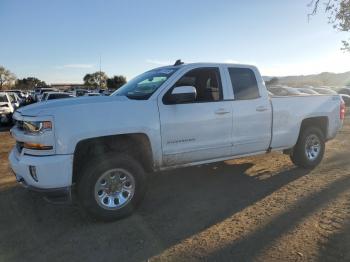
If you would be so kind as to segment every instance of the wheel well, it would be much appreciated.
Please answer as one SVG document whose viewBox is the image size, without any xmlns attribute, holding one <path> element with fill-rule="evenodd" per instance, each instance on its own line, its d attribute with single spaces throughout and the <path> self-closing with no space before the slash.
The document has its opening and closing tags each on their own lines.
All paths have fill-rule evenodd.
<svg viewBox="0 0 350 262">
<path fill-rule="evenodd" d="M 80 177 L 83 173 L 84 164 L 92 160 L 102 156 L 106 153 L 113 152 L 119 153 L 124 152 L 130 155 L 140 162 L 146 171 L 147 172 L 153 172 L 153 157 L 150 142 L 146 134 L 139 133 L 134 134 L 128 134 L 107 136 L 83 140 L 78 143 L 75 149 L 73 163 L 73 177 L 72 182 L 75 183 L 79 180 Z"/>
<path fill-rule="evenodd" d="M 302 121 L 300 131 L 302 131 L 306 128 L 311 126 L 320 128 L 323 134 L 325 139 L 327 138 L 328 122 L 328 118 L 326 117 L 311 117 L 313 118 L 309 118 L 305 119 Z"/>
</svg>

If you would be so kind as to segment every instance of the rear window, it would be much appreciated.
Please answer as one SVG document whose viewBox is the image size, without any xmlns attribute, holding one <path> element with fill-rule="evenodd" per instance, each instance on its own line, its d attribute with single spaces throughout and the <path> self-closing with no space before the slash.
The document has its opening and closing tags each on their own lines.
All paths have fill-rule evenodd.
<svg viewBox="0 0 350 262">
<path fill-rule="evenodd" d="M 67 98 L 71 96 L 67 94 L 53 94 L 51 95 L 50 95 L 48 99 L 50 100 L 55 99 Z"/>
<path fill-rule="evenodd" d="M 255 99 L 259 97 L 259 91 L 257 81 L 254 73 L 251 69 L 247 68 L 228 68 L 229 72 L 233 89 L 235 100 L 242 100 Z"/>
</svg>

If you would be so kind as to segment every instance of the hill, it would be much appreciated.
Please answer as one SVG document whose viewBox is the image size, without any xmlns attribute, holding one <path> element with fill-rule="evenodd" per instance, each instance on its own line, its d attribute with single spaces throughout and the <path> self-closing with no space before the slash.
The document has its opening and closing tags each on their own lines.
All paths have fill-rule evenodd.
<svg viewBox="0 0 350 262">
<path fill-rule="evenodd" d="M 281 84 L 291 86 L 301 86 L 305 85 L 318 86 L 343 86 L 350 85 L 350 70 L 349 72 L 341 73 L 334 73 L 324 72 L 319 74 L 309 75 L 292 76 L 278 77 L 278 84 Z M 264 81 L 268 81 L 273 78 L 268 76 L 263 78 L 266 80 Z"/>
</svg>

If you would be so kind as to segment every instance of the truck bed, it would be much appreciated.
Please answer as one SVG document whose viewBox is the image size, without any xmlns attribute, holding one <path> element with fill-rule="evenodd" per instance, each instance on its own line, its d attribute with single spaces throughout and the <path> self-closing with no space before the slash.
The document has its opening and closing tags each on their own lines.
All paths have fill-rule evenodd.
<svg viewBox="0 0 350 262">
<path fill-rule="evenodd" d="M 276 150 L 292 148 L 296 144 L 299 134 L 300 127 L 303 120 L 312 117 L 327 117 L 329 122 L 327 128 L 327 140 L 331 139 L 335 136 L 337 131 L 341 126 L 341 122 L 339 118 L 339 113 L 341 101 L 339 95 L 307 95 L 303 96 L 274 96 L 270 98 L 272 106 L 273 118 L 271 148 Z"/>
</svg>

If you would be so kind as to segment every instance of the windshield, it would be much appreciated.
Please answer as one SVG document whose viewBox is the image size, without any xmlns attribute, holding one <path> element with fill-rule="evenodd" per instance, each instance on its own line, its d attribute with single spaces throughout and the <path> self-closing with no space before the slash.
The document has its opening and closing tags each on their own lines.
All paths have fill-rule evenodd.
<svg viewBox="0 0 350 262">
<path fill-rule="evenodd" d="M 44 93 L 42 99 L 43 100 L 45 100 L 47 98 L 48 94 L 49 93 Z"/>
<path fill-rule="evenodd" d="M 2 95 L 4 94 L 0 95 L 0 102 L 8 102 L 8 100 L 6 96 L 7 95 Z"/>
<path fill-rule="evenodd" d="M 131 99 L 135 99 L 146 100 L 178 69 L 176 68 L 160 68 L 162 69 L 157 69 L 146 72 L 136 77 L 128 82 L 112 94 L 112 96 L 118 95 L 121 96 L 125 96 Z"/>
</svg>

